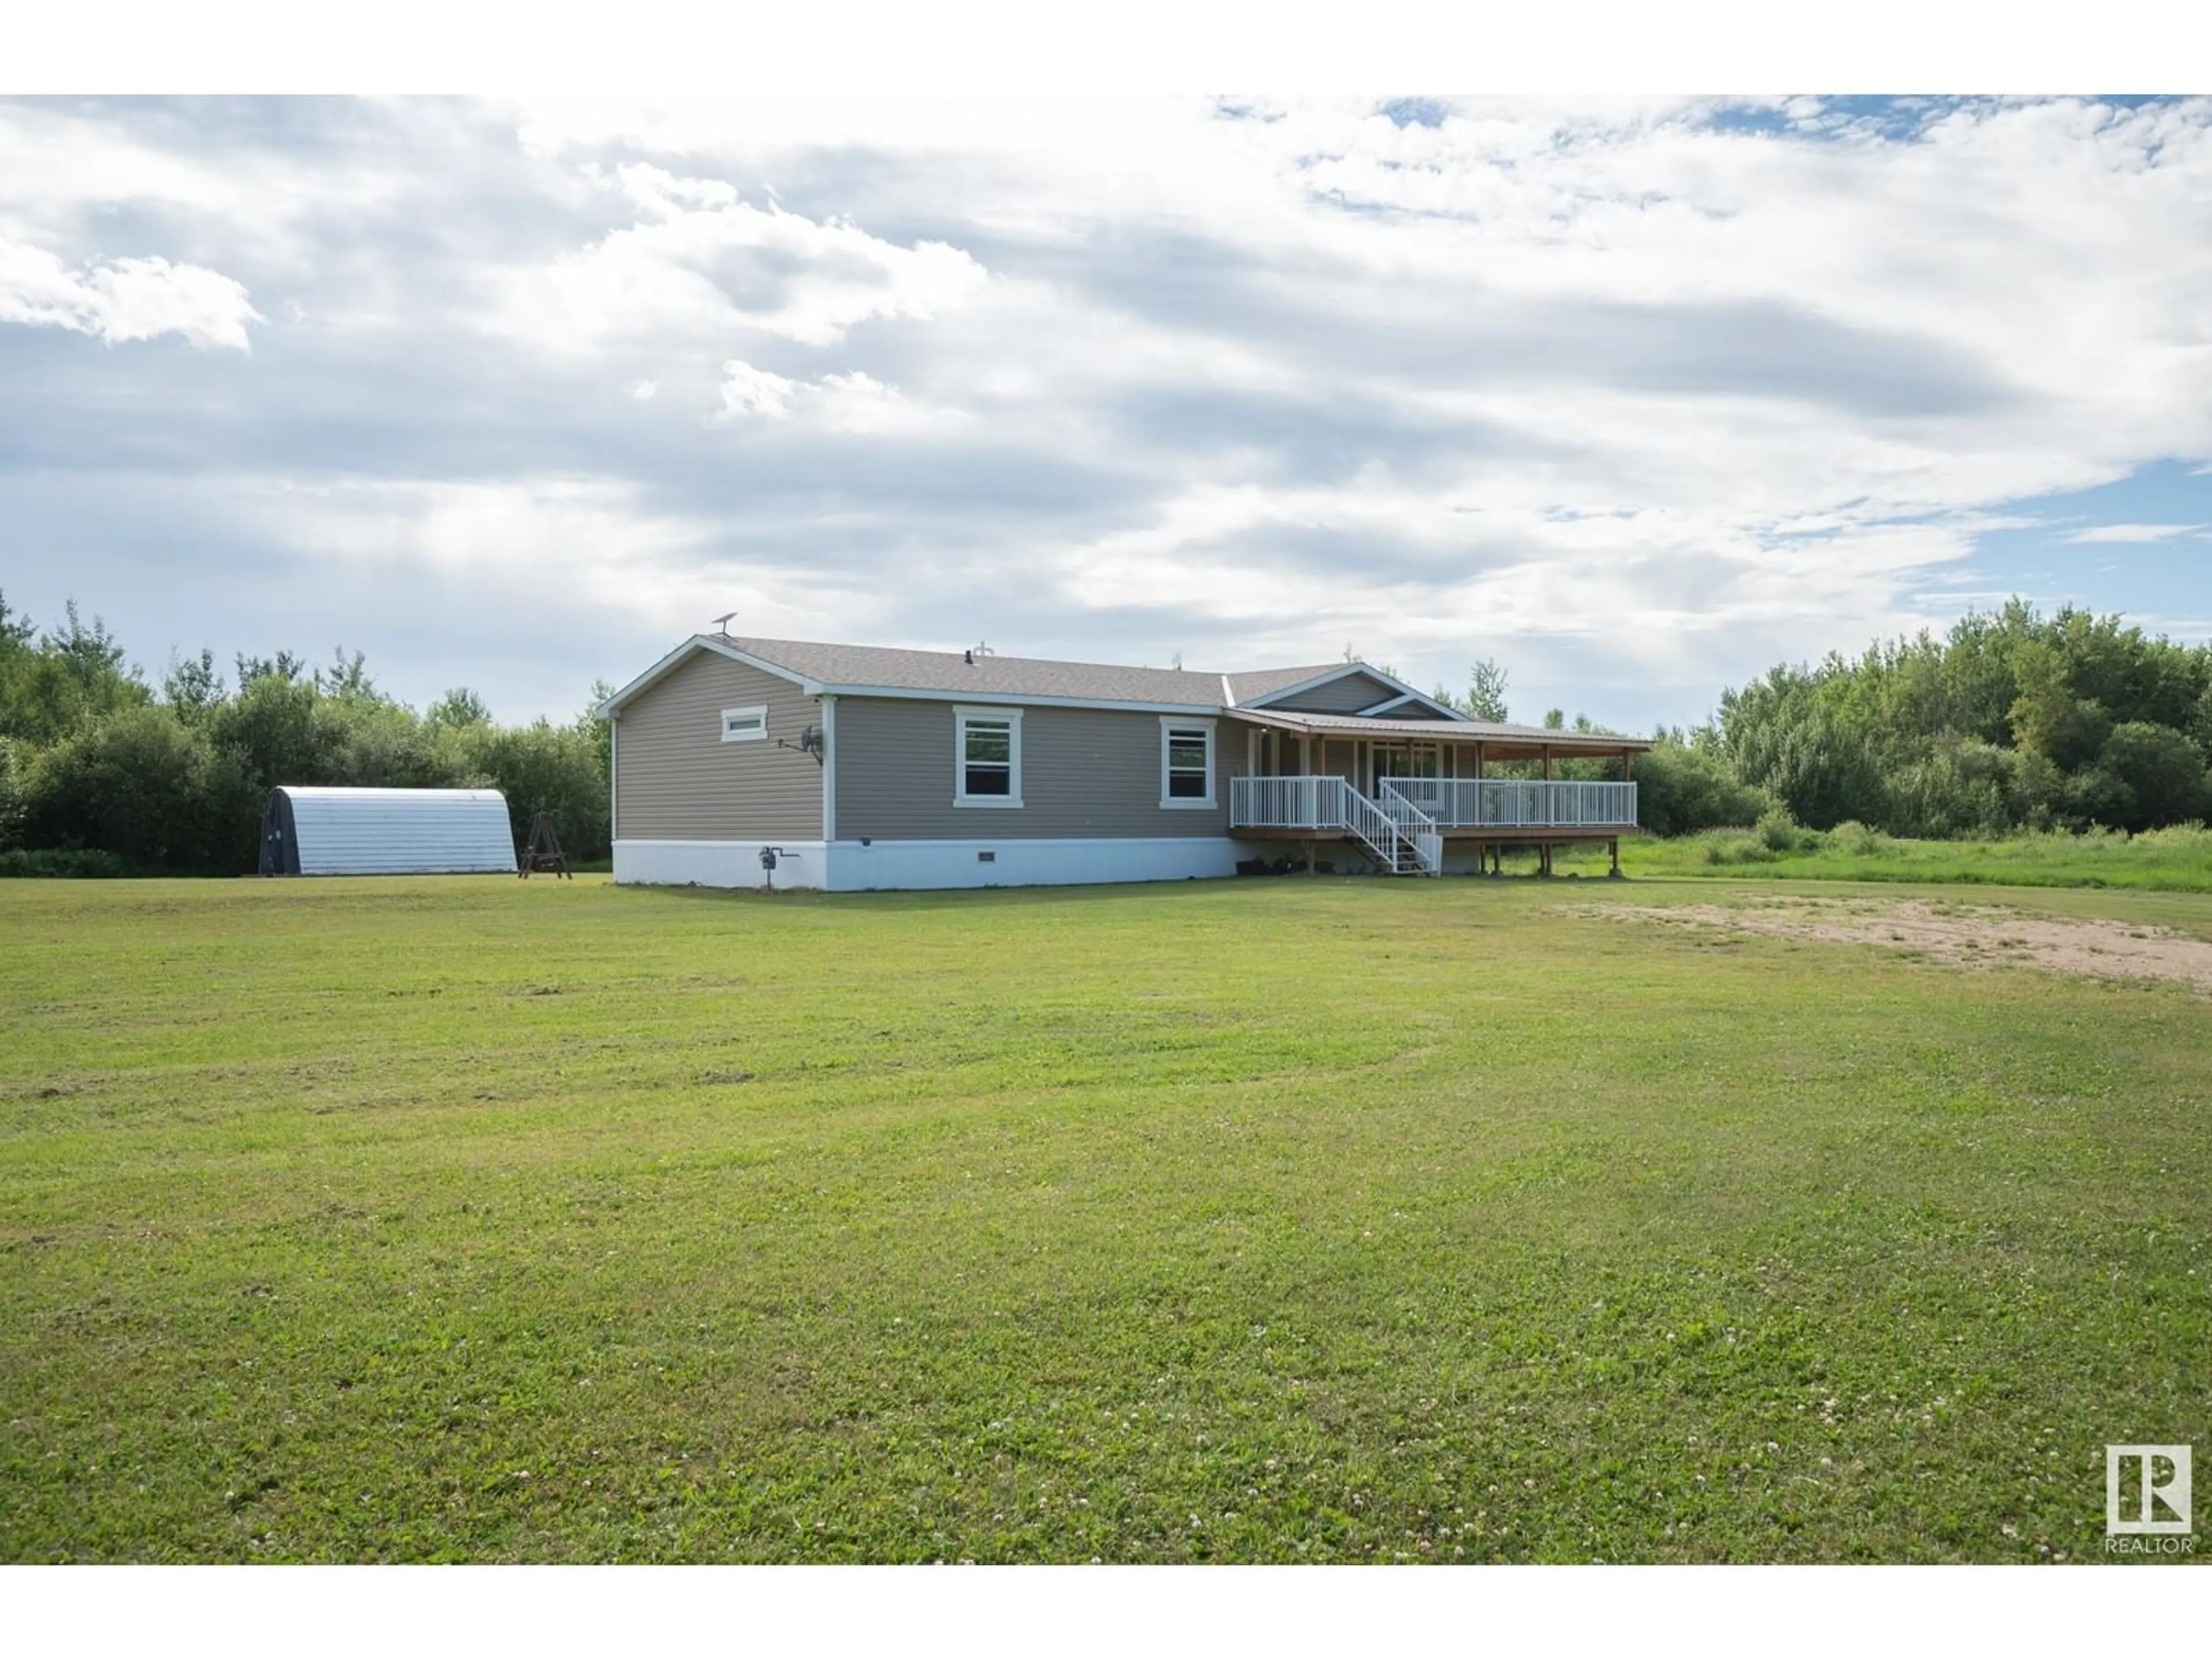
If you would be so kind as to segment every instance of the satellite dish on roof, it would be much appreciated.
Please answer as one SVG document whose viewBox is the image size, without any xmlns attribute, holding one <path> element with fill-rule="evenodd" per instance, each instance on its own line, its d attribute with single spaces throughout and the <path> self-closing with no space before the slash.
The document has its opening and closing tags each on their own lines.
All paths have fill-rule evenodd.
<svg viewBox="0 0 2212 1659">
<path fill-rule="evenodd" d="M 717 633 L 727 638 L 728 632 L 726 623 L 738 613 L 733 611 L 713 619 Z"/>
</svg>

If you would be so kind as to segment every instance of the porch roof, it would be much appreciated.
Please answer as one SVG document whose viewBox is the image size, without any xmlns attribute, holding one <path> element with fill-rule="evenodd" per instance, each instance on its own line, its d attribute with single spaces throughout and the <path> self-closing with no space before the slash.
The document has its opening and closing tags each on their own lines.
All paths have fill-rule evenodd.
<svg viewBox="0 0 2212 1659">
<path fill-rule="evenodd" d="M 1557 754 L 1619 754 L 1625 750 L 1646 751 L 1653 746 L 1651 739 L 1623 734 L 1589 732 L 1504 723 L 1391 719 L 1381 717 L 1297 713 L 1266 709 L 1237 708 L 1228 712 L 1232 719 L 1306 735 L 1484 744 L 1504 757 L 1510 751 L 1539 752 L 1547 746 Z"/>
</svg>

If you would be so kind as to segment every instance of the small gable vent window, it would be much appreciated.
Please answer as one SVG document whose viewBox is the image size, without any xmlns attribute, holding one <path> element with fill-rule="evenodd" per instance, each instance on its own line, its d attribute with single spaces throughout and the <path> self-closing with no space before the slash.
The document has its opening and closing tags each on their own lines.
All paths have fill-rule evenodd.
<svg viewBox="0 0 2212 1659">
<path fill-rule="evenodd" d="M 956 707 L 955 805 L 964 806 L 1021 807 L 1022 804 L 1022 720 L 1020 709 L 975 708 Z"/>
<path fill-rule="evenodd" d="M 1214 723 L 1167 718 L 1161 721 L 1161 805 L 1164 808 L 1212 808 L 1215 804 L 1213 756 Z"/>
<path fill-rule="evenodd" d="M 765 705 L 724 709 L 721 713 L 720 735 L 723 742 L 735 742 L 764 740 L 768 734 L 768 710 Z"/>
</svg>

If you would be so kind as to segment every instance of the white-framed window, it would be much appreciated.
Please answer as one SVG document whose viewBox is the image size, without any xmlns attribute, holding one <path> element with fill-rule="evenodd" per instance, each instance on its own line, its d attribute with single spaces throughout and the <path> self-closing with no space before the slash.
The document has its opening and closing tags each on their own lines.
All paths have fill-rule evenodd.
<svg viewBox="0 0 2212 1659">
<path fill-rule="evenodd" d="M 1212 720 L 1172 717 L 1161 717 L 1161 807 L 1168 809 L 1210 809 L 1215 805 L 1214 769 L 1215 724 Z"/>
<path fill-rule="evenodd" d="M 958 806 L 1019 808 L 1022 802 L 1022 713 L 1021 709 L 955 705 L 955 805 Z"/>
<path fill-rule="evenodd" d="M 720 737 L 723 743 L 763 740 L 768 737 L 768 708 L 764 705 L 722 709 L 720 716 Z"/>
</svg>

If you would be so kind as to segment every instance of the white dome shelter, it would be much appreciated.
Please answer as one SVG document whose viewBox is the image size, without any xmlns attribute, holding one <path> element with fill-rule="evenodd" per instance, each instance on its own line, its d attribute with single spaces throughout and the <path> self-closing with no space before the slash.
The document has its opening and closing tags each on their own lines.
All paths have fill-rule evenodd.
<svg viewBox="0 0 2212 1659">
<path fill-rule="evenodd" d="M 263 875 L 349 875 L 421 873 L 516 873 L 518 863 L 507 801 L 498 790 L 276 786 L 264 802 L 258 872 Z"/>
</svg>

